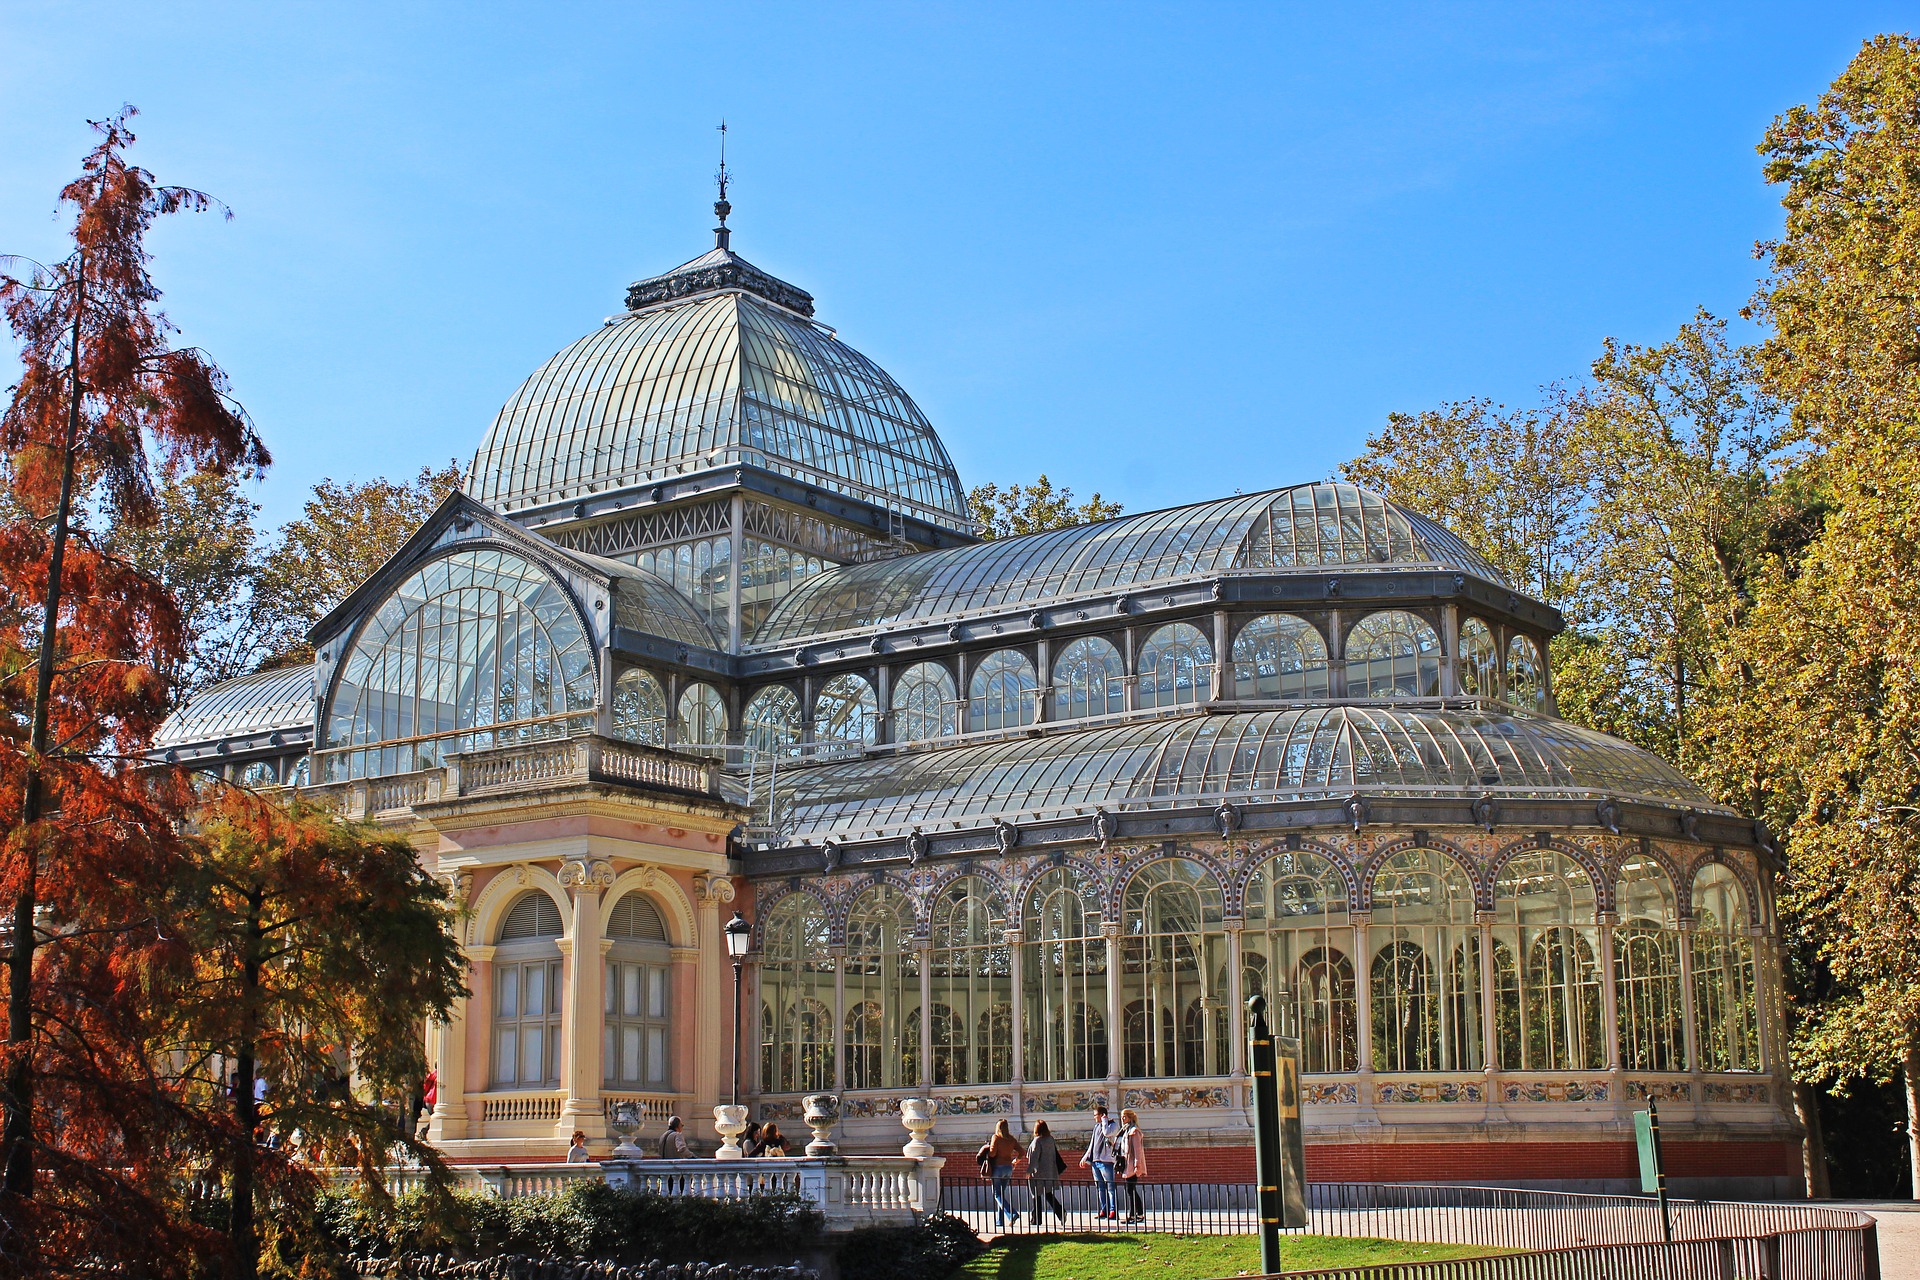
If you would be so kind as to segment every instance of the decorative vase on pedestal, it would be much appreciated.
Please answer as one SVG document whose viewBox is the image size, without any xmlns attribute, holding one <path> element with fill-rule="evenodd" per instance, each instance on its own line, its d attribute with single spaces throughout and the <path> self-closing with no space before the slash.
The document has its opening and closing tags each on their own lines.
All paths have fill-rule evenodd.
<svg viewBox="0 0 1920 1280">
<path fill-rule="evenodd" d="M 935 1155 L 935 1149 L 926 1138 L 934 1127 L 935 1101 L 930 1098 L 905 1098 L 900 1101 L 900 1112 L 903 1125 L 909 1132 L 910 1140 L 903 1148 L 903 1154 L 909 1158 L 926 1159 Z"/>
<path fill-rule="evenodd" d="M 714 1153 L 715 1160 L 738 1160 L 744 1157 L 739 1138 L 746 1128 L 747 1106 L 722 1104 L 714 1107 L 714 1127 L 721 1137 L 722 1144 Z"/>
<path fill-rule="evenodd" d="M 805 1154 L 811 1157 L 831 1156 L 837 1154 L 837 1146 L 831 1139 L 831 1132 L 841 1113 L 838 1096 L 830 1094 L 816 1094 L 803 1097 L 803 1118 L 813 1133 L 813 1140 L 806 1145 Z"/>
<path fill-rule="evenodd" d="M 644 1158 L 644 1151 L 633 1142 L 633 1137 L 640 1130 L 641 1122 L 637 1107 L 631 1102 L 621 1102 L 616 1107 L 609 1126 L 620 1140 L 613 1152 L 613 1158 L 620 1160 L 635 1160 Z"/>
</svg>

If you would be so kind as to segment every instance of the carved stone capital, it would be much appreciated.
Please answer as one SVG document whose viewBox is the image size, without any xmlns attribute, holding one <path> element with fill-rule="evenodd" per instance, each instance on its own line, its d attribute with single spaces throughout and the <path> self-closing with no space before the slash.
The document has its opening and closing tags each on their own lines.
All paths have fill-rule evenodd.
<svg viewBox="0 0 1920 1280">
<path fill-rule="evenodd" d="M 703 904 L 714 905 L 733 902 L 737 893 L 734 884 L 730 877 L 709 872 L 699 872 L 693 878 L 692 884 L 695 897 Z"/>
<path fill-rule="evenodd" d="M 570 890 L 590 892 L 602 892 L 613 884 L 615 876 L 611 863 L 604 859 L 588 858 L 573 858 L 565 861 L 560 869 L 559 879 L 562 886 Z"/>
</svg>

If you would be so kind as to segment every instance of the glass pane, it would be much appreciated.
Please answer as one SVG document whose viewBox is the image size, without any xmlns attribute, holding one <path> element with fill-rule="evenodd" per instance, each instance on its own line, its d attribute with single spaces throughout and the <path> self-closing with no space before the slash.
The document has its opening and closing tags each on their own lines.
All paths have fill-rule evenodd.
<svg viewBox="0 0 1920 1280">
<path fill-rule="evenodd" d="M 627 1026 L 622 1028 L 622 1080 L 629 1082 L 639 1082 L 643 1077 L 641 1054 L 641 1031 L 639 1027 Z"/>
<path fill-rule="evenodd" d="M 545 1076 L 544 1050 L 545 1046 L 544 1027 L 537 1025 L 525 1026 L 522 1038 L 521 1075 L 522 1082 L 533 1083 L 542 1080 Z"/>
<path fill-rule="evenodd" d="M 495 1049 L 496 1074 L 500 1083 L 509 1084 L 516 1082 L 518 1058 L 517 1053 L 518 1038 L 515 1028 L 501 1028 L 497 1035 Z"/>
<path fill-rule="evenodd" d="M 619 974 L 619 966 L 610 961 L 604 964 L 603 986 L 603 1012 L 610 1014 L 616 1011 Z"/>
<path fill-rule="evenodd" d="M 544 965 L 528 966 L 525 985 L 526 989 L 525 1013 L 529 1016 L 541 1016 L 545 1011 L 546 987 Z"/>
<path fill-rule="evenodd" d="M 518 1017 L 518 1000 L 520 972 L 518 966 L 507 966 L 499 973 L 498 1008 L 498 1015 L 503 1018 Z"/>
<path fill-rule="evenodd" d="M 603 1026 L 603 1044 L 602 1048 L 603 1066 L 603 1082 L 616 1082 L 619 1067 L 616 1030 L 612 1025 Z"/>
<path fill-rule="evenodd" d="M 623 998 L 622 1011 L 625 1016 L 638 1016 L 641 1012 L 641 966 L 628 964 L 622 966 L 624 979 L 622 994 Z"/>
<path fill-rule="evenodd" d="M 667 970 L 660 968 L 653 968 L 648 971 L 649 999 L 648 1015 L 652 1017 L 666 1017 L 667 989 Z"/>
<path fill-rule="evenodd" d="M 647 1028 L 647 1061 L 646 1082 L 652 1084 L 663 1084 L 666 1079 L 667 1056 L 666 1047 L 666 1029 L 657 1027 Z"/>
</svg>

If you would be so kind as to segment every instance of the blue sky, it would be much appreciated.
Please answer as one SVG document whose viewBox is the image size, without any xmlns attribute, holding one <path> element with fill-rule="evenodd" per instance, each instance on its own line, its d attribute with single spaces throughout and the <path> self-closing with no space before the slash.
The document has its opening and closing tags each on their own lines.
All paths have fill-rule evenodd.
<svg viewBox="0 0 1920 1280">
<path fill-rule="evenodd" d="M 315 480 L 397 474 L 471 454 L 497 407 L 542 360 L 619 308 L 626 282 L 672 266 L 709 246 L 716 121 L 729 120 L 737 251 L 815 294 L 823 320 L 894 375 L 930 415 L 968 483 L 1049 475 L 1137 510 L 1326 475 L 1392 412 L 1479 394 L 1513 402 L 1584 369 L 1605 336 L 1658 342 L 1701 305 L 1731 315 L 1751 293 L 1759 268 L 1751 249 L 1779 220 L 1753 148 L 1770 117 L 1819 93 L 1869 34 L 1912 25 L 1904 6 L 1829 4 L 1479 6 L 839 4 L 69 4 L 0 0 L 0 252 L 61 253 L 53 196 L 92 139 L 84 122 L 128 100 L 142 109 L 137 157 L 164 179 L 215 193 L 236 216 L 170 220 L 152 240 L 170 315 L 226 368 L 278 459 L 259 493 L 270 522 L 290 517 Z"/>
</svg>

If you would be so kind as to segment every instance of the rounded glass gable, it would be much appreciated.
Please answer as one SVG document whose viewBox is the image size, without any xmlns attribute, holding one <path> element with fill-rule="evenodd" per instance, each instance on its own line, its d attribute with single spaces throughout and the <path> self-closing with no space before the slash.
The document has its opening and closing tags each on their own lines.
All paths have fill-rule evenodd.
<svg viewBox="0 0 1920 1280">
<path fill-rule="evenodd" d="M 578 609 L 560 582 L 546 570 L 511 552 L 491 548 L 455 551 L 417 569 L 368 615 L 339 669 L 326 714 L 320 752 L 322 781 L 386 775 L 440 766 L 448 755 L 590 731 L 598 694 L 593 647 Z"/>
</svg>

